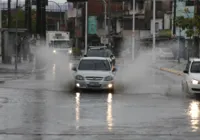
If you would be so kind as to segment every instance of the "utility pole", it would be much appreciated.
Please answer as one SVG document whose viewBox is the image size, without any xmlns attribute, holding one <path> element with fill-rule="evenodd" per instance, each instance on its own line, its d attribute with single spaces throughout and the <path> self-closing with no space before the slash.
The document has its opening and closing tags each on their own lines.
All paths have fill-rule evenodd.
<svg viewBox="0 0 200 140">
<path fill-rule="evenodd" d="M 87 54 L 88 42 L 88 3 L 86 0 L 85 5 L 85 54 Z"/>
<path fill-rule="evenodd" d="M 24 24 L 26 29 L 27 28 L 28 30 L 28 10 L 29 0 L 25 0 L 25 15 L 24 13 L 25 17 L 25 18 L 24 22 L 26 22 Z"/>
<path fill-rule="evenodd" d="M 41 23 L 42 27 L 41 32 L 41 39 L 45 41 L 46 39 L 46 0 L 41 0 L 42 4 L 41 2 Z"/>
<path fill-rule="evenodd" d="M 109 47 L 111 44 L 111 0 L 108 0 L 108 19 L 109 17 L 108 22 L 108 37 Z"/>
<path fill-rule="evenodd" d="M 175 1 L 172 3 L 174 3 L 173 8 L 173 35 L 177 34 L 176 33 L 176 8 L 177 0 L 173 0 Z"/>
<path fill-rule="evenodd" d="M 134 60 L 135 52 L 135 0 L 133 0 L 133 3 L 132 7 L 133 5 L 132 14 L 133 14 L 132 21 L 132 60 Z"/>
<path fill-rule="evenodd" d="M 153 0 L 153 48 L 152 46 L 153 50 L 152 48 L 153 52 L 153 62 L 155 62 L 155 54 L 156 40 L 156 34 L 155 27 L 156 13 L 156 0 Z"/>
<path fill-rule="evenodd" d="M 36 16 L 36 31 L 37 35 L 40 35 L 41 33 L 41 0 L 37 0 L 36 3 L 36 9 L 37 7 Z"/>
<path fill-rule="evenodd" d="M 79 27 L 78 26 L 78 16 L 77 18 L 78 14 L 78 2 L 76 2 L 76 11 L 75 24 L 75 39 L 76 37 L 75 42 L 75 47 L 78 48 L 78 37 L 77 34 L 78 36 L 77 32 Z"/>
<path fill-rule="evenodd" d="M 8 28 L 11 28 L 11 0 L 8 0 L 8 4 L 7 2 L 8 6 Z"/>
</svg>

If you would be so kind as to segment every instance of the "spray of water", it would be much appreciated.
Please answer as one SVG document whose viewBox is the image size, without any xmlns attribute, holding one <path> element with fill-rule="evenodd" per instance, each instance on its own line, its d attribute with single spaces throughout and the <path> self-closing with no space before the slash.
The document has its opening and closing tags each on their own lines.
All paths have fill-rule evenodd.
<svg viewBox="0 0 200 140">
<path fill-rule="evenodd" d="M 138 53 L 137 58 L 133 61 L 132 61 L 130 56 L 129 58 L 125 57 L 129 54 L 124 54 L 122 53 L 120 59 L 119 57 L 119 62 L 118 71 L 116 75 L 116 92 L 133 94 L 133 93 L 137 94 L 144 93 L 144 94 L 153 93 L 165 94 L 168 93 L 168 90 L 172 83 L 170 83 L 169 78 L 167 79 L 168 78 L 163 79 L 163 75 L 159 74 L 159 70 L 156 70 L 154 66 L 155 66 L 158 61 L 160 61 L 157 57 L 156 61 L 153 61 L 152 57 L 153 55 L 151 47 L 150 49 L 141 49 Z M 160 48 L 165 44 L 161 43 L 163 44 L 157 44 L 158 49 L 159 48 Z M 154 52 L 155 56 L 157 56 L 159 52 Z M 140 46 L 141 48 L 145 48 L 144 46 Z M 123 50 L 126 48 L 122 48 Z M 173 92 L 171 88 L 171 92 Z"/>
<path fill-rule="evenodd" d="M 43 45 L 42 46 L 40 45 L 41 46 L 37 48 L 36 55 L 39 59 L 45 65 L 42 67 L 46 68 L 46 70 L 44 74 L 45 76 L 44 75 L 45 80 L 54 82 L 55 85 L 63 88 L 63 86 L 65 90 L 71 90 L 72 88 L 72 70 L 71 72 L 72 61 L 69 54 L 68 55 L 68 51 L 55 51 L 47 46 Z"/>
</svg>

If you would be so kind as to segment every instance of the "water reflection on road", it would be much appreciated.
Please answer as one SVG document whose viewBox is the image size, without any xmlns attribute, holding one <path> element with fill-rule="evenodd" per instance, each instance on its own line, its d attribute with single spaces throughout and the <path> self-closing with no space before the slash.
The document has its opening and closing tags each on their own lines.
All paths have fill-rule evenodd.
<svg viewBox="0 0 200 140">
<path fill-rule="evenodd" d="M 199 101 L 196 101 L 194 100 L 190 102 L 188 110 L 188 114 L 190 118 L 191 127 L 193 132 L 195 132 L 199 130 L 199 127 L 200 123 L 199 125 L 200 114 Z"/>
<path fill-rule="evenodd" d="M 107 99 L 107 120 L 108 130 L 111 131 L 113 126 L 113 122 L 112 109 L 112 93 L 109 93 Z"/>
<path fill-rule="evenodd" d="M 76 119 L 76 130 L 79 129 L 79 125 L 80 115 L 80 93 L 77 92 L 76 95 L 75 99 L 76 101 L 75 111 L 76 117 L 75 115 Z"/>
</svg>

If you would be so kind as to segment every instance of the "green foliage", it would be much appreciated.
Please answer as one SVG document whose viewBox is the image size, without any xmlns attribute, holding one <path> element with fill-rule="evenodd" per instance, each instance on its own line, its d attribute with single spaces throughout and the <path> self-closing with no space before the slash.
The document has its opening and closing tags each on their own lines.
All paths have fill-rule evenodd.
<svg viewBox="0 0 200 140">
<path fill-rule="evenodd" d="M 170 29 L 167 29 L 159 31 L 159 36 L 162 37 L 171 37 L 171 30 Z"/>
<path fill-rule="evenodd" d="M 19 9 L 17 13 L 16 11 L 11 14 L 11 28 L 16 28 L 16 18 L 18 21 L 17 27 L 20 28 L 25 28 L 25 16 L 24 12 L 25 14 L 24 10 L 20 9 Z M 36 10 L 32 10 L 32 32 L 35 33 L 36 31 L 36 15 L 35 17 L 36 13 Z M 3 21 L 3 25 L 2 23 L 3 28 L 7 28 L 7 12 L 4 16 L 3 14 L 3 19 L 2 19 Z"/>
<path fill-rule="evenodd" d="M 195 34 L 200 35 L 200 17 L 199 15 L 195 15 L 194 18 L 184 18 L 183 16 L 177 17 L 175 22 L 176 26 L 177 26 L 183 30 L 186 30 L 186 33 L 187 37 L 191 37 Z M 195 31 L 194 29 L 195 27 Z"/>
<path fill-rule="evenodd" d="M 74 56 L 80 56 L 81 55 L 81 51 L 80 48 L 74 47 L 73 47 L 72 51 Z"/>
</svg>

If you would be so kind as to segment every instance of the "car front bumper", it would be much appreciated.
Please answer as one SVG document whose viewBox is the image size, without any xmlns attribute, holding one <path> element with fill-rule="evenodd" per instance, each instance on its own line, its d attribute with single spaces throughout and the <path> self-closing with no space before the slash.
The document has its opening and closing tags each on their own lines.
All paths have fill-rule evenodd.
<svg viewBox="0 0 200 140">
<path fill-rule="evenodd" d="M 189 83 L 188 86 L 188 92 L 192 94 L 200 94 L 200 84 L 195 84 Z"/>
<path fill-rule="evenodd" d="M 112 89 L 110 90 L 114 89 L 114 81 L 91 81 L 79 80 L 75 80 L 75 87 L 79 89 L 85 89 L 100 90 L 107 90 Z M 95 82 L 95 86 L 94 84 Z"/>
</svg>

